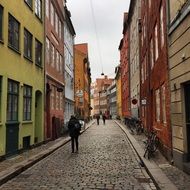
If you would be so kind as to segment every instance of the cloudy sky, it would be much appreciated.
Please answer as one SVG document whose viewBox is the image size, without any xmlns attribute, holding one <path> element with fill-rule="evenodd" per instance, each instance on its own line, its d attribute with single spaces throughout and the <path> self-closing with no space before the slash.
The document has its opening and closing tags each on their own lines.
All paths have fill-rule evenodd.
<svg viewBox="0 0 190 190">
<path fill-rule="evenodd" d="M 92 79 L 93 81 L 97 78 L 101 77 L 102 70 L 108 77 L 115 77 L 114 72 L 115 66 L 119 65 L 119 53 L 118 48 L 120 41 L 122 37 L 123 19 L 123 14 L 128 11 L 129 4 L 130 0 L 67 0 L 67 6 L 71 13 L 71 17 L 76 34 L 75 43 L 88 43 L 89 57 L 91 67 Z"/>
</svg>

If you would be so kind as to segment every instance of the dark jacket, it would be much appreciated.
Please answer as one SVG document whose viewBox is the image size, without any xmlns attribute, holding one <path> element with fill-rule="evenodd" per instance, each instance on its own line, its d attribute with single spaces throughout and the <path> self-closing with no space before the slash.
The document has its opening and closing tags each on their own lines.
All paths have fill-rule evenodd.
<svg viewBox="0 0 190 190">
<path fill-rule="evenodd" d="M 71 117 L 71 119 L 70 119 L 68 124 L 69 134 L 71 137 L 75 137 L 79 136 L 81 128 L 81 124 L 79 122 L 75 117 Z M 80 126 L 79 128 L 76 128 L 75 124 L 76 126 L 76 124 Z"/>
</svg>

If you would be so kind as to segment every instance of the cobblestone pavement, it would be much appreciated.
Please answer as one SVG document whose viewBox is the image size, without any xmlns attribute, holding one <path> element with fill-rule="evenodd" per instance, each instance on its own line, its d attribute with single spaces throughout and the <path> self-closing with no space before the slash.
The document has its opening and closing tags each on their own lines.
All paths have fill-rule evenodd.
<svg viewBox="0 0 190 190">
<path fill-rule="evenodd" d="M 32 167 L 0 187 L 3 190 L 38 190 L 65 189 L 63 190 L 71 189 L 78 190 L 82 189 L 87 190 L 93 189 L 102 190 L 118 190 L 122 189 L 127 190 L 147 190 L 156 189 L 150 178 L 144 169 L 139 164 L 138 158 L 121 129 L 112 121 L 107 121 L 106 125 L 94 125 L 81 135 L 79 141 L 79 153 L 72 154 L 71 151 L 70 143 L 65 145 L 49 156 Z"/>
<path fill-rule="evenodd" d="M 190 188 L 190 175 L 187 174 L 181 170 L 176 167 L 171 165 L 163 156 L 159 151 L 157 151 L 152 159 L 162 170 L 166 175 L 176 186 L 179 190 L 189 190 Z M 140 134 L 142 135 L 133 135 L 133 136 L 144 149 L 144 144 L 143 142 L 146 138 L 144 134 Z"/>
<path fill-rule="evenodd" d="M 30 157 L 39 153 L 54 145 L 60 141 L 64 138 L 66 137 L 62 137 L 54 141 L 51 141 L 45 144 L 42 144 L 42 145 L 32 149 L 26 151 L 20 154 L 15 156 L 15 155 L 0 162 L 0 170 L 1 172 L 7 169 L 8 168 L 9 168 L 15 164 L 19 163 L 25 160 L 30 158 Z"/>
</svg>

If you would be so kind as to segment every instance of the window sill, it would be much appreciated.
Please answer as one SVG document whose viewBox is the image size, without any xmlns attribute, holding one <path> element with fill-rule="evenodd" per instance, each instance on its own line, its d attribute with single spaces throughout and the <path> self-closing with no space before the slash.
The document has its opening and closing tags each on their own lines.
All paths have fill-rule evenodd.
<svg viewBox="0 0 190 190">
<path fill-rule="evenodd" d="M 33 7 L 32 9 L 31 5 L 29 5 L 25 0 L 25 3 L 32 12 L 33 12 Z"/>
<path fill-rule="evenodd" d="M 42 18 L 41 18 L 37 15 L 35 13 L 35 15 L 39 21 L 43 24 L 43 22 Z"/>
<path fill-rule="evenodd" d="M 10 45 L 8 45 L 8 47 L 18 54 L 21 55 L 21 52 L 15 48 Z"/>
<path fill-rule="evenodd" d="M 30 58 L 24 55 L 23 57 L 29 61 L 29 62 L 33 63 L 33 60 Z"/>
<path fill-rule="evenodd" d="M 16 124 L 19 125 L 21 123 L 18 121 L 8 121 L 7 120 L 6 125 L 12 125 Z"/>
<path fill-rule="evenodd" d="M 38 64 L 37 64 L 35 64 L 36 66 L 42 69 L 44 68 L 40 65 Z"/>
<path fill-rule="evenodd" d="M 22 124 L 32 124 L 34 122 L 31 120 L 27 120 L 29 121 L 22 121 Z"/>
</svg>

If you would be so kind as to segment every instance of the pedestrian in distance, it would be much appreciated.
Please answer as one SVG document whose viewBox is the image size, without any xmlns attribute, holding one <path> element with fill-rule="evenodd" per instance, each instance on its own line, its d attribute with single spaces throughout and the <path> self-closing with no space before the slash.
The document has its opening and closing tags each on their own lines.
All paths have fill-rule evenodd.
<svg viewBox="0 0 190 190">
<path fill-rule="evenodd" d="M 74 153 L 75 147 L 76 144 L 76 153 L 78 153 L 78 138 L 80 134 L 81 126 L 81 124 L 80 124 L 78 119 L 74 116 L 72 115 L 70 119 L 68 124 L 69 134 L 71 138 L 71 143 L 72 153 Z"/>
<path fill-rule="evenodd" d="M 96 117 L 97 121 L 97 125 L 99 125 L 99 122 L 100 118 L 99 113 Z"/>
<path fill-rule="evenodd" d="M 105 122 L 106 118 L 105 114 L 102 115 L 103 123 L 105 126 Z"/>
</svg>

